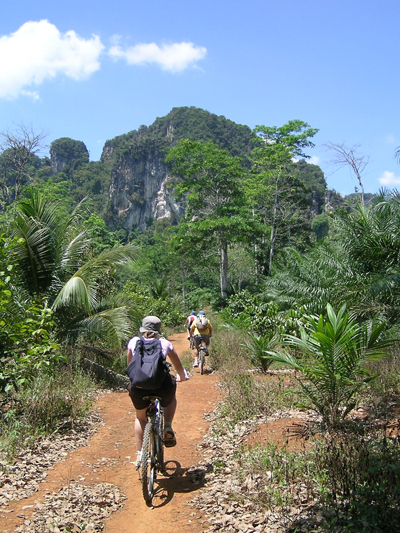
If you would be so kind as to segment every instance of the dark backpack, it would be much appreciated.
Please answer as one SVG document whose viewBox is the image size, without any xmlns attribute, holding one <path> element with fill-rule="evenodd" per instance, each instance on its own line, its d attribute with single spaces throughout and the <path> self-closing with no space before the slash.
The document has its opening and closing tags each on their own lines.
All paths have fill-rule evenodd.
<svg viewBox="0 0 400 533">
<path fill-rule="evenodd" d="M 199 331 L 202 331 L 207 330 L 208 324 L 209 322 L 206 316 L 205 315 L 201 315 L 197 317 L 196 322 L 196 326 Z"/>
<path fill-rule="evenodd" d="M 141 337 L 137 340 L 131 363 L 130 363 L 125 371 L 131 381 L 131 386 L 150 390 L 159 388 L 162 384 L 169 371 L 167 364 L 163 356 L 161 342 L 158 338 L 145 342 L 145 338 Z"/>
</svg>

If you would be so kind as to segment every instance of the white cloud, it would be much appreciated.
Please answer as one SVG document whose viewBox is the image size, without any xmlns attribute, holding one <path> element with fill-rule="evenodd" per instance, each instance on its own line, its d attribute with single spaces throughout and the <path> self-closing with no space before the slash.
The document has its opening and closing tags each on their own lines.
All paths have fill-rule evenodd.
<svg viewBox="0 0 400 533">
<path fill-rule="evenodd" d="M 20 93 L 21 95 L 29 97 L 36 101 L 40 100 L 40 97 L 38 92 L 37 91 L 33 91 L 21 90 Z"/>
<path fill-rule="evenodd" d="M 206 56 L 208 50 L 204 47 L 196 46 L 193 43 L 187 42 L 176 43 L 159 46 L 155 43 L 143 44 L 138 44 L 123 50 L 118 43 L 116 37 L 115 44 L 110 48 L 109 55 L 115 59 L 125 59 L 128 64 L 140 65 L 151 64 L 157 64 L 164 70 L 172 72 L 180 72 L 195 64 Z"/>
<path fill-rule="evenodd" d="M 381 185 L 391 187 L 395 187 L 400 185 L 400 176 L 395 176 L 394 172 L 384 171 L 382 175 L 380 176 L 379 181 Z"/>
<path fill-rule="evenodd" d="M 38 92 L 26 90 L 27 87 L 38 86 L 48 79 L 54 78 L 58 75 L 64 75 L 75 80 L 81 80 L 87 78 L 100 68 L 99 57 L 104 47 L 98 36 L 94 35 L 89 39 L 81 38 L 72 30 L 63 34 L 52 24 L 45 19 L 38 22 L 31 21 L 24 24 L 15 32 L 9 35 L 0 37 L 0 98 L 12 98 L 21 95 L 26 95 L 35 99 L 39 99 Z"/>
</svg>

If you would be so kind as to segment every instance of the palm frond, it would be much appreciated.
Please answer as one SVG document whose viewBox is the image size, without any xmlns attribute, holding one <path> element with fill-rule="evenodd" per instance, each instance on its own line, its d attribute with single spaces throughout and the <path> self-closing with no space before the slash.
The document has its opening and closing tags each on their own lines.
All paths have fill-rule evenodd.
<svg viewBox="0 0 400 533">
<path fill-rule="evenodd" d="M 129 317 L 129 309 L 125 307 L 118 307 L 120 308 L 106 309 L 77 321 L 68 325 L 64 332 L 64 339 L 68 342 L 75 342 L 78 337 L 82 339 L 94 339 L 105 342 L 109 345 L 116 347 L 121 346 L 121 343 L 130 337 L 132 330 L 131 321 Z"/>
<path fill-rule="evenodd" d="M 106 269 L 114 266 L 118 264 L 124 264 L 136 261 L 136 247 L 132 245 L 120 246 L 105 250 L 96 257 L 88 261 L 78 269 L 78 270 L 65 284 L 56 297 L 52 307 L 54 311 L 61 306 L 70 304 L 83 306 L 88 312 L 99 303 L 99 298 L 98 292 L 99 286 L 99 279 Z"/>
</svg>

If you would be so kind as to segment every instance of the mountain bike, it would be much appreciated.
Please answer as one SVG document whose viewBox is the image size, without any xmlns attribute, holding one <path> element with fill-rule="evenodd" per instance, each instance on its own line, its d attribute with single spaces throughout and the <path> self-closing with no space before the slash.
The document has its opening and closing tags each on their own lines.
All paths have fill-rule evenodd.
<svg viewBox="0 0 400 533">
<path fill-rule="evenodd" d="M 160 397 L 154 396 L 149 396 L 144 398 L 151 402 L 146 412 L 147 421 L 144 432 L 143 440 L 141 466 L 140 466 L 143 497 L 147 503 L 151 503 L 154 493 L 154 484 L 157 478 L 158 473 L 164 472 L 164 446 L 163 442 L 164 436 L 164 417 L 163 410 L 160 404 Z"/>
</svg>

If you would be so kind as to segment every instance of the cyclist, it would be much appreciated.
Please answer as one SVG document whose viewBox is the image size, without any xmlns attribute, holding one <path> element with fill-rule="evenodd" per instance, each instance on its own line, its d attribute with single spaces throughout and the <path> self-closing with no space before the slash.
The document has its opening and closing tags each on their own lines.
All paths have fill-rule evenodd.
<svg viewBox="0 0 400 533">
<path fill-rule="evenodd" d="M 161 336 L 161 321 L 158 317 L 152 316 L 147 316 L 143 320 L 139 331 L 144 338 L 144 342 L 151 341 L 155 338 L 159 338 L 164 358 L 168 357 L 178 374 L 176 377 L 170 374 L 167 375 L 159 389 L 148 390 L 137 387 L 128 386 L 129 395 L 135 408 L 136 416 L 134 428 L 137 451 L 137 458 L 136 465 L 140 466 L 144 430 L 146 423 L 146 411 L 150 402 L 142 398 L 149 395 L 162 397 L 160 403 L 163 408 L 165 421 L 164 438 L 164 446 L 169 447 L 176 446 L 176 439 L 175 434 L 172 428 L 172 423 L 177 406 L 176 393 L 176 381 L 185 381 L 188 379 L 179 357 L 171 342 Z M 131 362 L 139 336 L 134 336 L 129 342 L 127 346 L 127 365 Z"/>
<path fill-rule="evenodd" d="M 185 323 L 185 327 L 187 330 L 188 334 L 187 339 L 190 340 L 190 336 L 191 336 L 190 332 L 191 326 L 196 317 L 196 315 L 195 311 L 192 311 L 188 317 L 186 319 Z"/>
<path fill-rule="evenodd" d="M 208 347 L 210 343 L 210 339 L 212 335 L 212 327 L 210 322 L 207 318 L 206 321 L 207 325 L 203 329 L 200 324 L 202 317 L 206 318 L 205 316 L 205 312 L 201 310 L 198 312 L 197 317 L 192 323 L 191 329 L 190 331 L 192 336 L 194 336 L 196 354 L 193 367 L 198 367 L 198 348 L 202 340 L 204 340 L 208 351 Z"/>
</svg>

